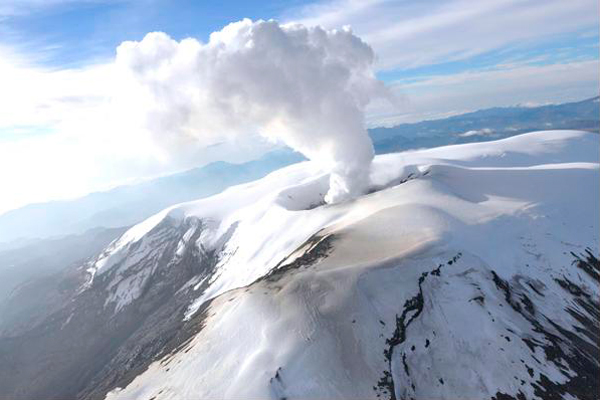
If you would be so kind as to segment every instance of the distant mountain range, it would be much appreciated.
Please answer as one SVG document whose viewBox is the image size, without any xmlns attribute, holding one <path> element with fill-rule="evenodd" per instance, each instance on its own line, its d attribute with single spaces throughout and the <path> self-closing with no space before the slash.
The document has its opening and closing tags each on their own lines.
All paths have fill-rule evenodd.
<svg viewBox="0 0 600 400">
<path fill-rule="evenodd" d="M 553 105 L 548 105 L 536 107 L 526 107 L 520 106 L 486 109 L 438 120 L 425 121 L 409 124 L 403 124 L 389 128 L 374 128 L 369 131 L 377 153 L 380 154 L 411 149 L 437 147 L 452 144 L 459 144 L 495 140 L 537 130 L 577 129 L 598 132 L 600 128 L 600 97 L 595 97 L 583 101 Z"/>
<path fill-rule="evenodd" d="M 121 186 L 109 191 L 94 193 L 75 200 L 31 204 L 0 215 L 0 249 L 22 245 L 24 239 L 53 237 L 81 233 L 96 227 L 114 228 L 132 225 L 170 205 L 213 195 L 232 185 L 252 181 L 280 168 L 304 160 L 302 156 L 289 150 L 282 150 L 266 154 L 260 159 L 241 164 L 215 162 L 202 167 L 133 185 Z M 596 131 L 600 129 L 599 97 L 578 102 L 537 107 L 512 107 L 487 109 L 443 119 L 404 124 L 389 128 L 374 128 L 369 131 L 377 154 L 381 154 L 411 149 L 436 147 L 446 145 L 494 140 L 536 130 L 573 129 Z"/>
<path fill-rule="evenodd" d="M 221 161 L 211 163 L 203 167 L 131 185 L 121 186 L 105 192 L 92 193 L 79 199 L 32 204 L 8 212 L 0 216 L 0 242 L 10 242 L 0 246 L 0 250 L 13 247 L 18 247 L 29 242 L 24 239 L 53 237 L 81 233 L 97 227 L 113 228 L 133 225 L 164 208 L 174 204 L 208 196 L 218 193 L 230 186 L 258 179 L 275 170 L 287 165 L 303 160 L 302 156 L 291 151 L 285 150 L 266 154 L 260 159 L 240 164 L 234 164 Z"/>
</svg>

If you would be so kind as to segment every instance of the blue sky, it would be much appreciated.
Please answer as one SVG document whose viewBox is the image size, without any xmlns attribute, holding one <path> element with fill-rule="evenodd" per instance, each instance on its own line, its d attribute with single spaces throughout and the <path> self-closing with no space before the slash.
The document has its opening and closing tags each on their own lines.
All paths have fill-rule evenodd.
<svg viewBox="0 0 600 400">
<path fill-rule="evenodd" d="M 384 0 L 280 1 L 54 0 L 3 0 L 0 4 L 0 149 L 0 185 L 15 188 L 28 181 L 27 189 L 15 189 L 0 202 L 0 212 L 29 202 L 76 196 L 122 183 L 169 173 L 220 159 L 239 161 L 259 155 L 267 147 L 236 142 L 235 149 L 220 153 L 207 151 L 201 160 L 183 163 L 170 160 L 159 154 L 141 159 L 138 153 L 154 154 L 150 143 L 146 148 L 141 138 L 122 133 L 110 139 L 88 133 L 87 124 L 101 113 L 99 106 L 108 93 L 103 79 L 109 74 L 117 46 L 124 41 L 142 39 L 148 32 L 162 31 L 177 40 L 192 36 L 206 43 L 210 34 L 241 18 L 268 19 L 322 26 L 331 29 L 349 25 L 376 53 L 376 75 L 400 98 L 399 107 L 375 102 L 367 111 L 366 119 L 369 127 L 443 117 L 482 108 L 520 104 L 544 104 L 579 100 L 599 95 L 598 0 L 495 0 L 477 1 L 455 0 L 388 1 Z M 115 143 L 121 143 L 123 148 L 138 148 L 137 152 L 114 151 Z M 53 166 L 42 171 L 31 167 L 33 161 Z M 23 171 L 19 174 L 5 172 L 12 169 Z"/>
<path fill-rule="evenodd" d="M 185 1 L 151 0 L 127 1 L 56 1 L 54 5 L 45 5 L 40 2 L 31 2 L 31 7 L 16 6 L 13 12 L 7 12 L 3 21 L 7 42 L 14 46 L 23 48 L 29 52 L 41 52 L 45 55 L 40 61 L 46 65 L 57 66 L 79 66 L 112 58 L 116 47 L 122 42 L 128 40 L 141 40 L 148 32 L 163 31 L 178 40 L 188 37 L 195 37 L 205 41 L 212 32 L 217 31 L 227 24 L 244 18 L 259 19 L 267 19 L 276 17 L 297 3 L 293 1 L 262 2 L 258 1 Z M 15 5 L 29 2 L 14 1 Z"/>
</svg>

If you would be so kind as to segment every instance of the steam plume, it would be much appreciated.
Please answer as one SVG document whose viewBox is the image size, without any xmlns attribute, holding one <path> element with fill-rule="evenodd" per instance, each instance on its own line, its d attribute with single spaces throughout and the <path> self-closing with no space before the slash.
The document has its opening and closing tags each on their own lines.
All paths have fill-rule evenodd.
<svg viewBox="0 0 600 400">
<path fill-rule="evenodd" d="M 117 65 L 134 77 L 140 94 L 138 101 L 144 105 L 144 125 L 156 136 L 168 136 L 169 140 L 200 140 L 208 142 L 221 140 L 226 136 L 256 133 L 284 143 L 330 171 L 330 189 L 326 196 L 326 202 L 335 202 L 363 193 L 367 188 L 370 165 L 374 154 L 372 144 L 364 126 L 364 109 L 372 98 L 386 95 L 384 85 L 374 77 L 372 70 L 374 55 L 372 49 L 349 30 L 325 30 L 319 27 L 308 28 L 301 25 L 281 25 L 274 21 L 252 21 L 245 19 L 210 35 L 209 43 L 201 43 L 194 39 L 174 40 L 164 33 L 149 33 L 141 42 L 124 42 L 117 49 Z"/>
</svg>

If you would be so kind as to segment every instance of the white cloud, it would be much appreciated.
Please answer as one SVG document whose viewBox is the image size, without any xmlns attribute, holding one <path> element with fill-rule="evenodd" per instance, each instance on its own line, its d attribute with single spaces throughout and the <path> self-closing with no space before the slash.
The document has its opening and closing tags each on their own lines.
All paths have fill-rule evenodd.
<svg viewBox="0 0 600 400">
<path fill-rule="evenodd" d="M 106 84 L 111 73 L 109 65 L 100 65 L 77 69 L 58 70 L 39 68 L 30 65 L 25 58 L 12 53 L 6 49 L 0 49 L 0 86 L 2 90 L 0 97 L 0 128 L 4 129 L 19 126 L 42 126 L 48 129 L 52 129 L 68 114 L 78 114 L 90 108 L 94 108 L 105 98 L 110 94 L 110 88 Z"/>
<path fill-rule="evenodd" d="M 350 25 L 357 34 L 373 47 L 379 58 L 378 69 L 409 68 L 455 60 L 463 60 L 476 55 L 508 46 L 519 46 L 535 40 L 547 40 L 558 34 L 598 29 L 598 2 L 594 0 L 488 0 L 484 1 L 454 0 L 441 2 L 428 0 L 416 2 L 381 0 L 377 1 L 337 0 L 304 7 L 284 16 L 288 20 L 301 22 L 308 25 L 321 25 L 327 27 Z"/>
<path fill-rule="evenodd" d="M 204 148 L 201 143 L 194 143 L 177 154 L 137 126 L 128 114 L 127 109 L 136 109 L 135 105 L 122 104 L 123 96 L 129 85 L 117 67 L 112 63 L 69 69 L 38 68 L 25 57 L 1 48 L 0 53 L 0 164 L 0 186 L 6 188 L 0 197 L 0 213 L 27 203 L 77 197 L 93 191 L 102 190 L 134 180 L 171 173 L 218 160 L 242 162 L 255 158 L 273 146 L 254 137 L 240 137 L 216 147 Z"/>
</svg>

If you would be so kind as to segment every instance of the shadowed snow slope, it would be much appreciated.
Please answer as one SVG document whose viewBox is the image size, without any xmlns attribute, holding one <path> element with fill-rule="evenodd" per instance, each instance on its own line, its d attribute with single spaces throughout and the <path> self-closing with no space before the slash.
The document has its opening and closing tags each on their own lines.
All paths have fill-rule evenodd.
<svg viewBox="0 0 600 400">
<path fill-rule="evenodd" d="M 557 398 L 568 395 L 574 398 L 593 398 L 599 390 L 598 301 L 599 140 L 596 134 L 573 131 L 543 131 L 496 141 L 377 156 L 371 174 L 373 193 L 340 204 L 323 205 L 328 178 L 308 162 L 289 166 L 252 183 L 233 187 L 216 196 L 171 207 L 128 231 L 88 265 L 89 278 L 81 293 L 101 287 L 105 294 L 104 307 L 118 315 L 139 302 L 170 268 L 178 268 L 192 249 L 198 260 L 211 260 L 177 290 L 189 294 L 181 318 L 188 334 L 134 368 L 137 373 L 115 378 L 107 399 L 256 398 L 451 398 Z"/>
</svg>

